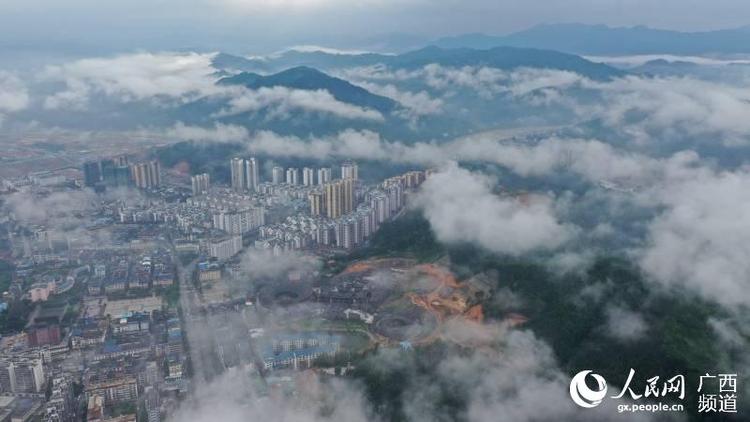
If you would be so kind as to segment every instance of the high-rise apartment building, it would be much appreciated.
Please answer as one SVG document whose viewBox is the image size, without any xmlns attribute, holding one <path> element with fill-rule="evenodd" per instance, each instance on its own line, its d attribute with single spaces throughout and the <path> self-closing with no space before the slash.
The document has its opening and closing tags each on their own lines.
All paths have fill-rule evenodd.
<svg viewBox="0 0 750 422">
<path fill-rule="evenodd" d="M 102 160 L 100 163 L 100 167 L 102 180 L 105 184 L 110 185 L 114 185 L 115 175 L 115 164 L 113 160 Z"/>
<path fill-rule="evenodd" d="M 131 178 L 136 187 L 143 188 L 147 187 L 146 185 L 148 177 L 147 175 L 148 169 L 145 163 L 138 163 L 130 166 Z"/>
<path fill-rule="evenodd" d="M 325 185 L 325 191 L 324 189 L 325 199 L 326 215 L 330 218 L 337 218 L 352 211 L 354 207 L 354 183 L 352 179 L 345 179 L 343 180 L 337 180 Z"/>
<path fill-rule="evenodd" d="M 245 160 L 240 158 L 235 157 L 231 159 L 230 163 L 231 181 L 231 187 L 234 191 L 239 192 L 243 191 L 245 188 Z"/>
<path fill-rule="evenodd" d="M 314 185 L 314 171 L 312 168 L 304 167 L 302 173 L 302 177 L 304 187 L 305 186 L 310 186 Z"/>
<path fill-rule="evenodd" d="M 344 187 L 343 190 L 343 213 L 346 214 L 351 213 L 354 209 L 355 204 L 354 179 L 344 179 L 342 182 Z"/>
<path fill-rule="evenodd" d="M 234 256 L 242 250 L 242 235 L 234 235 L 221 239 L 215 240 L 209 243 L 208 251 L 210 256 L 223 261 L 228 259 Z"/>
<path fill-rule="evenodd" d="M 101 174 L 101 180 L 106 186 L 115 187 L 129 186 L 131 184 L 132 176 L 132 169 L 126 164 L 128 160 L 124 157 L 120 157 L 116 160 L 103 160 L 99 163 L 99 167 Z"/>
<path fill-rule="evenodd" d="M 260 182 L 259 169 L 258 160 L 254 157 L 245 160 L 245 190 L 256 192 L 258 190 L 258 186 Z"/>
<path fill-rule="evenodd" d="M 132 174 L 130 168 L 127 166 L 116 166 L 114 169 L 114 175 L 113 186 L 119 187 L 130 186 L 132 181 Z"/>
<path fill-rule="evenodd" d="M 322 168 L 318 169 L 318 185 L 324 185 L 331 182 L 332 178 L 332 172 L 331 168 Z"/>
<path fill-rule="evenodd" d="M 358 165 L 353 162 L 344 162 L 341 167 L 341 179 L 349 179 L 358 180 Z"/>
<path fill-rule="evenodd" d="M 275 186 L 279 184 L 284 183 L 285 178 L 284 169 L 281 167 L 276 166 L 272 170 L 272 182 Z"/>
<path fill-rule="evenodd" d="M 128 157 L 124 155 L 116 157 L 113 160 L 115 164 L 116 167 L 128 167 L 129 163 Z"/>
<path fill-rule="evenodd" d="M 253 157 L 247 160 L 235 157 L 230 161 L 231 179 L 231 185 L 232 189 L 238 192 L 251 191 L 257 191 L 260 180 L 260 171 L 257 159 Z"/>
<path fill-rule="evenodd" d="M 298 185 L 299 183 L 299 170 L 296 168 L 288 168 L 286 171 L 286 183 L 290 185 Z"/>
<path fill-rule="evenodd" d="M 326 208 L 325 193 L 321 192 L 313 192 L 309 194 L 310 208 L 311 215 L 316 216 L 320 216 L 326 214 Z"/>
<path fill-rule="evenodd" d="M 84 181 L 84 185 L 88 187 L 94 187 L 98 183 L 102 181 L 102 177 L 101 166 L 99 161 L 90 161 L 83 164 Z"/>
<path fill-rule="evenodd" d="M 45 380 L 43 363 L 41 358 L 3 358 L 0 362 L 0 391 L 11 393 L 40 393 L 43 389 Z"/>
<path fill-rule="evenodd" d="M 254 207 L 245 210 L 230 212 L 220 212 L 213 215 L 213 227 L 219 229 L 223 230 L 231 234 L 242 234 L 259 227 L 265 224 L 265 209 L 262 207 Z"/>
<path fill-rule="evenodd" d="M 192 189 L 193 196 L 198 196 L 207 193 L 209 189 L 210 185 L 210 177 L 208 173 L 203 173 L 191 177 L 191 181 Z"/>
<path fill-rule="evenodd" d="M 161 183 L 161 175 L 159 162 L 154 160 L 148 162 L 133 164 L 130 165 L 130 178 L 134 183 L 136 187 L 143 188 L 147 188 L 158 187 Z"/>
<path fill-rule="evenodd" d="M 326 203 L 325 207 L 326 211 L 326 215 L 330 218 L 338 218 L 342 213 L 342 206 L 341 202 L 343 199 L 343 195 L 342 191 L 343 187 L 339 180 L 325 185 L 325 199 Z"/>
</svg>

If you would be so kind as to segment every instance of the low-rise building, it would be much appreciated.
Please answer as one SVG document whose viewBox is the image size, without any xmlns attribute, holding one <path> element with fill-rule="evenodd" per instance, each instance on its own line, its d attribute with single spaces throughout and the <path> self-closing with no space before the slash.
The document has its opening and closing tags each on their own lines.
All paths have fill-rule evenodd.
<svg viewBox="0 0 750 422">
<path fill-rule="evenodd" d="M 135 377 L 130 375 L 124 375 L 113 378 L 87 383 L 85 390 L 90 397 L 95 396 L 103 397 L 105 406 L 135 400 L 138 398 L 137 382 Z"/>
<path fill-rule="evenodd" d="M 23 396 L 3 395 L 0 398 L 0 421 L 6 422 L 29 422 L 34 421 L 43 416 L 45 408 L 43 407 L 44 395 Z"/>
</svg>

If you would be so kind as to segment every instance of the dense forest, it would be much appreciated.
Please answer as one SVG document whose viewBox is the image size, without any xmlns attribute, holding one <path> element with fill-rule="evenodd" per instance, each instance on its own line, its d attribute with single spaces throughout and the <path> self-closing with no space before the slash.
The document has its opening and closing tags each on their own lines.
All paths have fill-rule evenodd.
<svg viewBox="0 0 750 422">
<path fill-rule="evenodd" d="M 705 415 L 696 412 L 697 398 L 696 387 L 689 383 L 705 373 L 730 372 L 737 369 L 728 367 L 732 353 L 743 353 L 724 349 L 709 324 L 710 318 L 722 316 L 720 308 L 690 295 L 665 294 L 652 286 L 633 263 L 623 259 L 606 256 L 598 257 L 585 273 L 558 274 L 536 261 L 495 255 L 470 245 L 440 245 L 431 233 L 428 222 L 416 212 L 385 225 L 372 239 L 369 246 L 354 258 L 384 255 L 407 255 L 424 261 L 447 255 L 455 272 L 462 278 L 485 272 L 494 275 L 494 292 L 509 291 L 521 299 L 514 305 L 486 299 L 483 305 L 487 320 L 500 320 L 509 312 L 521 313 L 529 319 L 521 329 L 528 329 L 551 346 L 560 368 L 571 376 L 584 369 L 590 369 L 610 380 L 622 380 L 631 368 L 637 368 L 638 373 L 658 375 L 665 379 L 678 374 L 685 375 L 688 385 L 684 402 L 689 413 L 697 417 Z M 403 395 L 414 382 L 440 386 L 442 412 L 450 419 L 461 420 L 466 400 L 461 391 L 446 385 L 434 372 L 439 363 L 448 356 L 469 352 L 456 345 L 439 342 L 412 352 L 401 351 L 397 364 L 384 366 L 380 364 L 382 357 L 372 354 L 352 375 L 359 379 L 378 410 L 393 420 L 405 420 Z M 646 322 L 649 334 L 630 341 L 621 341 L 607 334 L 605 325 L 607 308 L 612 304 L 638 310 Z"/>
</svg>

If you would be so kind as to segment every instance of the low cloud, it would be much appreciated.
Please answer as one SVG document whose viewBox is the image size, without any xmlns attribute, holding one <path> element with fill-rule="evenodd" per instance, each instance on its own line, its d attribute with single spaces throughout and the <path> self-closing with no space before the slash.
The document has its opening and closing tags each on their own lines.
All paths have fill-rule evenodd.
<svg viewBox="0 0 750 422">
<path fill-rule="evenodd" d="M 665 61 L 671 63 L 690 63 L 698 65 L 709 66 L 745 65 L 750 64 L 750 60 L 740 58 L 736 59 L 728 58 L 730 59 L 695 56 L 690 56 L 663 54 L 652 54 L 648 55 L 614 56 L 586 56 L 585 58 L 591 61 L 613 65 L 632 67 L 643 65 L 651 61 Z"/>
<path fill-rule="evenodd" d="M 641 265 L 648 274 L 668 287 L 689 289 L 709 299 L 733 308 L 750 305 L 750 243 L 750 191 L 746 188 L 750 182 L 750 173 L 745 169 L 729 172 L 716 172 L 706 168 L 699 168 L 668 175 L 667 179 L 644 194 L 647 199 L 666 208 L 649 226 L 648 238 L 642 254 Z"/>
<path fill-rule="evenodd" d="M 563 138 L 552 137 L 529 143 L 521 142 L 491 133 L 472 135 L 445 143 L 430 142 L 406 143 L 387 141 L 374 131 L 349 129 L 332 136 L 303 138 L 296 136 L 282 136 L 270 131 L 262 131 L 252 134 L 240 126 L 218 124 L 211 128 L 191 126 L 179 123 L 165 133 L 169 136 L 176 136 L 182 139 L 201 141 L 230 141 L 243 143 L 250 152 L 289 157 L 318 159 L 343 158 L 390 161 L 431 166 L 440 165 L 452 160 L 463 162 L 482 162 L 495 164 L 505 167 L 522 176 L 547 176 L 563 171 L 569 171 L 593 182 L 604 180 L 617 180 L 635 184 L 645 183 L 657 176 L 668 163 L 689 161 L 697 159 L 694 153 L 685 152 L 663 159 L 657 159 L 641 154 L 622 150 L 596 139 Z"/>
<path fill-rule="evenodd" d="M 279 55 L 289 51 L 304 52 L 308 53 L 313 52 L 320 52 L 328 54 L 337 55 L 361 55 L 373 53 L 371 51 L 363 50 L 341 49 L 322 46 L 316 45 L 297 45 L 285 49 L 273 55 Z"/>
<path fill-rule="evenodd" d="M 423 370 L 417 372 L 419 353 L 382 348 L 372 353 L 360 364 L 370 368 L 386 380 L 394 374 L 401 374 L 403 387 L 395 389 L 401 393 L 388 404 L 402 406 L 403 416 L 408 420 L 418 422 L 450 420 L 454 405 L 446 406 L 445 397 L 458 398 L 466 404 L 459 414 L 467 422 L 481 422 L 496 419 L 498 414 L 519 422 L 545 420 L 580 421 L 623 420 L 650 421 L 655 417 L 645 412 L 638 415 L 617 413 L 616 407 L 621 401 L 609 399 L 596 409 L 580 409 L 570 399 L 568 393 L 569 376 L 561 370 L 549 345 L 529 331 L 509 330 L 496 323 L 483 324 L 458 320 L 448 320 L 444 328 L 449 338 L 477 346 L 456 348 L 454 343 L 445 343 L 446 354 L 437 360 L 434 368 L 427 373 Z M 326 376 L 316 371 L 287 373 L 285 377 L 278 377 L 275 382 L 287 383 L 295 392 L 291 395 L 282 387 L 259 388 L 253 377 L 259 376 L 250 368 L 232 368 L 206 385 L 198 385 L 194 395 L 184 401 L 168 421 L 203 422 L 218 420 L 230 422 L 246 420 L 249 413 L 260 419 L 308 422 L 337 421 L 379 421 L 385 419 L 367 398 L 366 387 L 355 378 Z"/>
<path fill-rule="evenodd" d="M 184 140 L 201 141 L 222 141 L 243 143 L 251 153 L 259 153 L 282 157 L 294 157 L 301 158 L 326 159 L 334 157 L 365 158 L 376 160 L 388 160 L 391 152 L 391 147 L 385 143 L 377 133 L 369 130 L 357 130 L 349 129 L 332 136 L 319 138 L 315 137 L 305 138 L 294 136 L 283 136 L 270 131 L 261 131 L 251 134 L 242 126 L 232 125 L 216 124 L 212 127 L 189 126 L 182 123 L 177 124 L 163 133 L 167 136 Z"/>
<path fill-rule="evenodd" d="M 496 183 L 489 177 L 463 169 L 454 163 L 449 165 L 430 177 L 423 185 L 413 204 L 423 211 L 438 239 L 448 243 L 472 242 L 492 251 L 512 255 L 518 255 L 537 250 L 554 250 L 573 238 L 576 230 L 571 226 L 559 222 L 556 218 L 552 199 L 542 196 L 530 196 L 525 198 L 503 197 L 493 192 Z"/>
<path fill-rule="evenodd" d="M 240 270 L 249 275 L 251 279 L 285 279 L 293 272 L 311 272 L 319 269 L 320 265 L 320 261 L 315 257 L 303 255 L 295 252 L 286 252 L 279 256 L 275 256 L 272 251 L 252 248 L 248 248 L 240 257 Z"/>
<path fill-rule="evenodd" d="M 89 58 L 46 68 L 39 77 L 41 81 L 63 83 L 65 88 L 49 95 L 44 100 L 44 108 L 51 109 L 86 110 L 94 95 L 103 95 L 121 102 L 148 101 L 156 105 L 174 106 L 205 98 L 219 99 L 227 102 L 227 106 L 213 116 L 222 117 L 268 110 L 270 117 L 287 117 L 292 110 L 330 114 L 340 118 L 379 121 L 386 119 L 379 111 L 338 101 L 327 90 L 304 90 L 281 87 L 268 87 L 252 90 L 239 86 L 216 85 L 221 76 L 212 63 L 215 53 L 204 54 L 194 53 L 138 53 L 121 55 L 109 58 Z"/>
<path fill-rule="evenodd" d="M 628 76 L 607 81 L 595 81 L 573 72 L 550 69 L 526 68 L 506 70 L 483 66 L 454 67 L 430 64 L 414 70 L 392 69 L 382 65 L 337 69 L 336 74 L 375 93 L 392 98 L 404 106 L 399 114 L 413 122 L 424 116 L 441 114 L 447 110 L 479 108 L 486 102 L 465 103 L 466 99 L 455 99 L 457 94 L 469 92 L 485 100 L 499 101 L 498 96 L 519 107 L 542 107 L 576 122 L 596 120 L 614 133 L 629 140 L 633 147 L 654 146 L 654 139 L 673 142 L 709 142 L 726 146 L 747 145 L 750 139 L 750 90 L 744 84 L 703 80 L 692 77 L 656 77 Z M 222 117 L 267 110 L 270 118 L 285 118 L 292 110 L 328 114 L 345 119 L 382 122 L 387 118 L 379 111 L 338 101 L 327 91 L 300 90 L 278 87 L 250 90 L 236 86 L 216 86 L 219 75 L 211 62 L 214 54 L 182 53 L 138 53 L 105 58 L 85 59 L 47 68 L 40 76 L 41 81 L 64 84 L 64 88 L 45 97 L 42 105 L 49 109 L 83 110 L 87 108 L 92 96 L 102 94 L 123 102 L 150 101 L 158 105 L 177 105 L 201 98 L 218 98 L 228 104 L 213 117 Z M 16 78 L 3 73 L 0 77 L 0 86 L 11 85 L 0 91 L 0 113 L 26 108 L 30 99 Z"/>
<path fill-rule="evenodd" d="M 51 109 L 66 107 L 85 108 L 90 96 L 95 93 L 101 93 L 118 99 L 123 102 L 156 99 L 176 100 L 180 102 L 184 102 L 217 92 L 215 70 L 210 63 L 214 54 L 178 53 L 138 53 L 105 58 L 96 58 L 84 59 L 57 66 L 48 66 L 40 77 L 48 81 L 57 81 L 65 83 L 66 89 L 45 98 L 45 107 Z"/>
<path fill-rule="evenodd" d="M 443 99 L 431 97 L 429 93 L 425 91 L 414 92 L 401 90 L 392 84 L 383 85 L 367 82 L 359 82 L 358 85 L 375 94 L 391 98 L 403 106 L 406 110 L 406 117 L 411 118 L 416 118 L 427 115 L 435 115 L 443 112 L 444 103 Z"/>
<path fill-rule="evenodd" d="M 529 143 L 491 133 L 474 135 L 443 143 L 425 142 L 411 144 L 385 141 L 376 132 L 348 130 L 332 137 L 303 139 L 296 137 L 280 137 L 270 132 L 262 132 L 248 141 L 248 149 L 272 152 L 282 155 L 318 158 L 335 157 L 345 157 L 374 160 L 383 160 L 432 166 L 440 165 L 449 161 L 493 163 L 506 168 L 521 176 L 549 176 L 564 171 L 572 172 L 591 182 L 603 180 L 617 180 L 636 185 L 646 183 L 661 174 L 665 168 L 686 165 L 699 159 L 696 154 L 688 151 L 663 159 L 652 158 L 646 155 L 622 150 L 596 139 L 550 137 Z"/>
<path fill-rule="evenodd" d="M 368 404 L 359 390 L 354 384 L 335 379 L 323 381 L 314 373 L 299 374 L 294 397 L 283 392 L 267 395 L 258 388 L 258 383 L 251 380 L 252 374 L 235 367 L 207 385 L 200 385 L 192 398 L 183 402 L 181 406 L 167 421 L 172 422 L 211 422 L 215 421 L 232 422 L 246 422 L 249 414 L 260 420 L 307 422 L 338 421 L 367 422 L 376 417 L 369 408 Z"/>
<path fill-rule="evenodd" d="M 606 311 L 606 330 L 607 334 L 617 339 L 624 341 L 631 341 L 641 339 L 645 334 L 648 327 L 643 317 L 638 313 L 622 307 L 616 306 L 609 306 Z"/>
<path fill-rule="evenodd" d="M 550 346 L 528 331 L 504 330 L 500 333 L 487 326 L 481 329 L 457 326 L 453 328 L 464 332 L 463 337 L 475 335 L 478 341 L 489 339 L 491 343 L 460 354 L 453 354 L 440 361 L 436 369 L 437 377 L 428 383 L 415 383 L 407 393 L 406 406 L 407 419 L 415 421 L 448 420 L 440 402 L 448 388 L 451 393 L 467 397 L 465 420 L 475 422 L 494 420 L 501 414 L 506 420 L 521 421 L 559 420 L 564 421 L 637 420 L 642 421 L 652 420 L 653 416 L 646 414 L 639 416 L 617 414 L 615 401 L 609 399 L 596 409 L 582 409 L 575 406 L 568 395 L 569 377 L 559 369 Z"/>
<path fill-rule="evenodd" d="M 573 72 L 557 70 L 533 68 L 520 68 L 512 70 L 505 70 L 489 67 L 466 66 L 461 68 L 449 67 L 432 64 L 424 67 L 422 76 L 429 87 L 436 89 L 452 92 L 458 88 L 473 90 L 483 98 L 490 99 L 499 94 L 507 94 L 513 97 L 521 97 L 534 92 L 541 92 L 549 90 L 563 90 L 578 85 L 587 78 Z"/>
<path fill-rule="evenodd" d="M 60 192 L 56 192 L 46 195 L 40 195 L 24 192 L 18 192 L 6 196 L 0 210 L 8 213 L 15 220 L 22 225 L 33 230 L 44 230 L 49 238 L 57 238 L 64 239 L 77 244 L 109 244 L 111 240 L 111 228 L 91 230 L 91 224 L 101 200 L 111 200 L 117 198 L 135 198 L 139 194 L 129 189 L 122 188 L 109 191 L 103 196 L 99 196 L 89 189 L 83 190 Z"/>
<path fill-rule="evenodd" d="M 522 68 L 511 70 L 505 70 L 484 66 L 470 66 L 454 67 L 435 64 L 430 64 L 415 70 L 391 69 L 382 65 L 367 66 L 351 68 L 339 71 L 342 76 L 360 83 L 367 81 L 376 81 L 393 83 L 420 80 L 429 88 L 449 96 L 453 95 L 457 89 L 468 89 L 475 92 L 485 99 L 490 99 L 498 94 L 507 93 L 516 96 L 521 96 L 536 90 L 551 88 L 563 89 L 573 86 L 586 78 L 573 72 L 546 69 L 530 68 Z"/>
<path fill-rule="evenodd" d="M 639 145 L 664 138 L 697 137 L 712 136 L 725 145 L 747 144 L 750 140 L 750 90 L 742 83 L 703 80 L 692 77 L 648 77 L 632 75 L 607 81 L 595 81 L 574 72 L 550 69 L 522 68 L 511 70 L 475 66 L 453 67 L 431 64 L 415 70 L 391 69 L 382 65 L 353 68 L 340 72 L 345 77 L 357 81 L 395 84 L 421 82 L 442 99 L 450 98 L 458 92 L 470 90 L 486 100 L 502 95 L 529 106 L 544 106 L 570 111 L 579 121 L 598 119 L 610 129 L 627 137 Z"/>
<path fill-rule="evenodd" d="M 14 74 L 0 70 L 0 114 L 20 111 L 28 107 L 30 102 L 29 94 L 26 86 L 23 81 Z"/>
<path fill-rule="evenodd" d="M 329 92 L 325 90 L 300 90 L 277 86 L 275 87 L 264 87 L 257 90 L 242 90 L 236 95 L 230 98 L 228 107 L 216 113 L 215 117 L 223 117 L 269 109 L 272 116 L 286 117 L 293 110 L 300 110 L 311 112 L 327 113 L 341 118 L 380 121 L 384 121 L 384 116 L 376 110 L 365 108 L 339 101 Z"/>
<path fill-rule="evenodd" d="M 171 138 L 183 140 L 196 140 L 214 142 L 237 142 L 249 138 L 249 133 L 247 129 L 241 126 L 233 125 L 228 125 L 220 123 L 215 123 L 213 127 L 204 128 L 204 127 L 186 125 L 182 122 L 177 122 L 173 127 L 166 130 L 165 135 Z"/>
<path fill-rule="evenodd" d="M 662 136 L 715 136 L 719 138 L 717 142 L 725 145 L 746 144 L 750 135 L 750 89 L 722 83 L 698 80 L 693 78 L 649 78 L 630 76 L 607 83 L 588 82 L 586 86 L 599 92 L 604 100 L 603 104 L 579 106 L 579 114 L 584 115 L 598 116 L 613 130 L 624 131 L 637 141 L 646 142 Z"/>
<path fill-rule="evenodd" d="M 84 220 L 81 214 L 93 210 L 96 197 L 91 191 L 56 192 L 46 196 L 39 196 L 26 193 L 15 193 L 7 196 L 4 205 L 5 209 L 13 215 L 16 220 L 26 224 L 40 224 L 60 229 L 68 227 L 81 225 Z"/>
</svg>

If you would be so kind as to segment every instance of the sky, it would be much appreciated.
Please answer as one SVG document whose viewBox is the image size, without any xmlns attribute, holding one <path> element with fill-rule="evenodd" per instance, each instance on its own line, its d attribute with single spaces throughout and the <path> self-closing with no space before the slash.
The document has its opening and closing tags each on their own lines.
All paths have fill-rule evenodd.
<svg viewBox="0 0 750 422">
<path fill-rule="evenodd" d="M 619 26 L 645 25 L 659 28 L 689 31 L 710 30 L 746 25 L 750 10 L 750 3 L 743 0 L 577 0 L 228 0 L 134 0 L 117 2 L 93 0 L 4 0 L 0 2 L 0 51 L 32 55 L 36 52 L 47 54 L 85 55 L 139 50 L 219 49 L 237 53 L 266 53 L 290 45 L 314 43 L 339 47 L 388 47 L 384 40 L 416 41 L 469 32 L 503 34 L 525 29 L 541 23 L 573 22 Z"/>
</svg>

